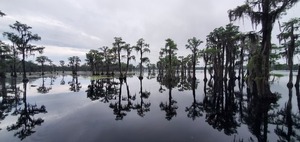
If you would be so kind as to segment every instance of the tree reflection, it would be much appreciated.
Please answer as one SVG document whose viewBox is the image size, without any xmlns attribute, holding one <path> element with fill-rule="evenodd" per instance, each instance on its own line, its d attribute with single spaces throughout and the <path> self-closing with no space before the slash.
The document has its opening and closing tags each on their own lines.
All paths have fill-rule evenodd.
<svg viewBox="0 0 300 142">
<path fill-rule="evenodd" d="M 148 99 L 150 95 L 150 92 L 145 90 L 144 92 L 143 89 L 143 79 L 141 78 L 139 78 L 140 82 L 140 92 L 139 90 L 140 98 L 140 103 L 134 105 L 134 109 L 138 110 L 137 111 L 137 114 L 142 117 L 144 117 L 146 112 L 149 112 L 150 110 L 151 103 L 149 102 L 145 103 L 144 100 L 144 99 Z"/>
<path fill-rule="evenodd" d="M 193 80 L 192 83 L 191 87 L 192 85 L 193 101 L 193 102 L 191 106 L 187 107 L 186 107 L 185 111 L 189 113 L 187 115 L 190 119 L 191 117 L 194 121 L 197 117 L 203 116 L 202 112 L 204 111 L 203 107 L 203 103 L 197 101 L 196 99 L 196 95 L 195 91 L 196 93 L 195 89 L 197 88 L 198 82 L 195 80 Z"/>
<path fill-rule="evenodd" d="M 47 113 L 46 108 L 43 104 L 40 108 L 35 104 L 33 105 L 28 103 L 26 94 L 27 82 L 24 82 L 23 85 L 24 90 L 23 93 L 23 102 L 24 106 L 17 109 L 15 113 L 14 114 L 19 116 L 16 123 L 9 126 L 7 128 L 8 131 L 17 130 L 17 131 L 14 135 L 21 139 L 22 140 L 28 136 L 29 136 L 35 132 L 33 129 L 34 129 L 36 125 L 40 125 L 45 121 L 41 118 L 36 119 L 35 120 L 34 115 L 41 113 Z"/>
<path fill-rule="evenodd" d="M 131 111 L 127 109 L 125 105 L 122 105 L 122 91 L 123 79 L 120 79 L 119 87 L 119 91 L 115 93 L 119 94 L 118 95 L 118 101 L 114 103 L 112 103 L 114 102 L 110 103 L 109 107 L 113 109 L 114 115 L 116 115 L 115 121 L 116 120 L 122 120 L 124 117 L 125 116 L 127 115 L 126 112 Z"/>
<path fill-rule="evenodd" d="M 173 99 L 172 94 L 172 89 L 177 86 L 178 82 L 179 82 L 179 78 L 177 77 L 172 77 L 172 78 L 167 76 L 164 76 L 163 80 L 162 78 L 162 85 L 166 86 L 169 91 L 169 97 L 168 102 L 163 103 L 162 101 L 159 106 L 161 110 L 166 112 L 166 117 L 164 117 L 168 120 L 171 120 L 173 117 L 177 115 L 177 114 L 176 110 L 178 109 L 177 102 L 177 101 Z"/>
<path fill-rule="evenodd" d="M 70 86 L 69 90 L 75 92 L 79 92 L 82 87 L 80 82 L 78 82 L 78 76 L 77 75 L 73 75 L 72 77 L 72 81 L 68 82 L 69 86 Z"/>
<path fill-rule="evenodd" d="M 2 87 L 1 87 L 0 91 L 0 95 L 2 98 L 2 99 L 0 103 L 0 121 L 4 120 L 9 114 L 13 109 L 15 107 L 20 104 L 20 90 L 16 85 L 16 79 L 14 76 L 12 79 L 11 77 L 11 82 L 9 86 L 7 87 L 5 83 L 5 78 L 0 78 L 0 83 Z"/>
<path fill-rule="evenodd" d="M 243 122 L 247 124 L 250 132 L 256 137 L 258 142 L 264 142 L 268 141 L 268 127 L 269 123 L 274 123 L 274 120 L 276 120 L 276 116 L 273 112 L 272 110 L 279 106 L 278 105 L 278 104 L 269 100 L 263 99 L 256 96 L 248 95 L 248 100 L 247 105 L 244 109 L 243 120 Z"/>
<path fill-rule="evenodd" d="M 48 93 L 52 88 L 53 87 L 46 87 L 45 84 L 45 79 L 43 74 L 42 77 L 42 85 L 39 87 L 37 89 L 38 92 L 44 94 Z"/>
<path fill-rule="evenodd" d="M 122 100 L 127 100 L 127 105 L 125 107 L 126 110 L 131 111 L 131 109 L 134 109 L 134 107 L 131 101 L 135 101 L 136 97 L 136 95 L 132 96 L 130 92 L 129 86 L 126 80 L 125 81 L 127 93 L 127 97 L 122 98 Z"/>
<path fill-rule="evenodd" d="M 64 79 L 65 75 L 63 73 L 62 78 L 61 82 L 60 80 L 60 85 L 65 85 L 65 80 Z"/>
<path fill-rule="evenodd" d="M 210 80 L 209 86 L 212 88 L 205 89 L 206 95 L 204 98 L 203 105 L 204 109 L 206 113 L 206 122 L 210 125 L 215 129 L 221 131 L 223 130 L 226 135 L 231 135 L 238 132 L 236 129 L 241 125 L 238 122 L 236 117 L 237 113 L 237 104 L 235 101 L 234 93 L 233 92 L 233 88 L 234 84 L 231 84 L 229 79 L 229 85 L 227 84 L 227 80 L 223 80 L 217 77 L 212 80 Z"/>
<path fill-rule="evenodd" d="M 115 96 L 118 89 L 117 88 L 114 84 L 117 82 L 111 81 L 111 79 L 107 78 L 108 79 L 103 79 L 93 80 L 92 78 L 90 86 L 89 84 L 88 86 L 87 93 L 87 97 L 91 99 L 92 101 L 97 100 L 99 100 L 104 103 L 107 103 L 112 100 L 115 100 L 116 98 Z"/>
<path fill-rule="evenodd" d="M 292 110 L 292 89 L 290 86 L 289 91 L 289 97 L 288 101 L 285 105 L 285 107 L 281 109 L 277 112 L 277 116 L 275 120 L 276 127 L 274 131 L 279 138 L 279 141 L 300 141 L 300 133 L 299 135 L 300 127 L 300 118 L 299 113 L 293 113 Z"/>
</svg>

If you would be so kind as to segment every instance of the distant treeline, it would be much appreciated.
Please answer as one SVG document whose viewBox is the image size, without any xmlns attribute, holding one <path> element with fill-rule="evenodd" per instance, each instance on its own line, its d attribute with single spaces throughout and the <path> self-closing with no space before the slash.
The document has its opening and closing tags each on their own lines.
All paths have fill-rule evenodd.
<svg viewBox="0 0 300 142">
<path fill-rule="evenodd" d="M 55 72 L 68 71 L 72 71 L 72 68 L 69 66 L 63 66 L 52 65 L 54 66 L 48 65 L 44 65 L 44 71 L 47 72 Z M 41 65 L 37 64 L 32 61 L 27 61 L 25 62 L 26 66 L 26 72 L 30 73 L 33 72 L 41 72 Z M 78 71 L 90 71 L 90 66 L 86 65 L 88 64 L 83 64 L 78 67 Z M 22 72 L 21 63 L 22 62 L 18 61 L 20 63 L 17 63 L 16 68 L 17 72 Z M 5 68 L 5 71 L 8 73 L 12 72 L 12 68 L 14 67 L 10 66 Z M 131 64 L 129 66 L 129 70 L 132 71 L 132 70 L 136 70 L 137 67 Z M 118 66 L 115 64 L 116 65 L 111 65 L 111 70 L 115 70 L 116 71 L 118 70 Z M 122 68 L 125 68 L 125 63 L 123 63 L 122 66 Z M 102 70 L 101 66 L 100 68 L 100 72 Z M 105 70 L 105 67 L 103 67 L 103 70 Z"/>
</svg>

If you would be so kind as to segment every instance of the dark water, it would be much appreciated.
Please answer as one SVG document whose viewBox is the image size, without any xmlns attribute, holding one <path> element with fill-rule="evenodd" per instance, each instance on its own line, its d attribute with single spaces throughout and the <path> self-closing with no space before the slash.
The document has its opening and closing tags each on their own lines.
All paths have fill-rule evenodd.
<svg viewBox="0 0 300 142">
<path fill-rule="evenodd" d="M 14 80 L 7 79 L 5 88 L 1 87 L 1 92 L 8 94 L 0 99 L 0 141 L 28 141 L 39 142 L 44 141 L 55 142 L 79 142 L 83 141 L 88 142 L 99 141 L 103 142 L 136 141 L 201 141 L 205 142 L 228 141 L 300 141 L 300 119 L 298 103 L 299 93 L 295 88 L 289 90 L 286 86 L 288 79 L 287 72 L 278 72 L 285 75 L 280 78 L 275 78 L 271 86 L 273 91 L 282 97 L 276 103 L 262 102 L 251 99 L 246 92 L 246 88 L 241 90 L 235 85 L 235 92 L 222 98 L 213 97 L 211 88 L 207 86 L 206 97 L 204 91 L 203 72 L 197 71 L 197 88 L 193 91 L 190 80 L 186 78 L 179 78 L 168 85 L 164 82 L 160 82 L 156 75 L 146 75 L 141 82 L 136 75 L 121 84 L 118 79 L 102 79 L 85 76 L 74 77 L 58 75 L 54 77 L 32 78 L 28 84 L 19 83 L 14 87 Z"/>
</svg>

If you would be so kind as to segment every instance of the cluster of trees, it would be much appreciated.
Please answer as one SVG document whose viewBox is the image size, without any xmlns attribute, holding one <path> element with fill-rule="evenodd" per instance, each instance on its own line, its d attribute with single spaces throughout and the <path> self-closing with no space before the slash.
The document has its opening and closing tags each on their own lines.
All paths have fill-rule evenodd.
<svg viewBox="0 0 300 142">
<path fill-rule="evenodd" d="M 281 32 L 277 37 L 282 44 L 279 47 L 271 43 L 271 37 L 274 23 L 292 7 L 298 2 L 298 0 L 274 1 L 251 0 L 244 3 L 244 4 L 228 11 L 230 21 L 235 21 L 240 18 L 249 17 L 253 25 L 262 29 L 258 32 L 254 31 L 243 33 L 239 31 L 239 27 L 231 23 L 225 26 L 214 29 L 206 38 L 206 49 L 199 50 L 199 45 L 204 42 L 194 37 L 188 40 L 186 48 L 191 50 L 191 54 L 187 56 L 176 56 L 177 44 L 171 39 L 166 39 L 165 47 L 161 49 L 159 61 L 156 64 L 160 74 L 166 74 L 171 82 L 175 73 L 180 73 L 184 74 L 193 72 L 193 79 L 196 79 L 195 70 L 200 57 L 203 58 L 205 65 L 204 69 L 205 75 L 204 79 L 207 80 L 207 69 L 211 77 L 218 78 L 221 87 L 223 81 L 238 79 L 242 79 L 242 83 L 246 82 L 252 93 L 265 97 L 271 96 L 269 81 L 270 71 L 271 67 L 278 58 L 282 57 L 286 57 L 290 73 L 290 78 L 288 84 L 289 88 L 293 86 L 293 74 L 292 74 L 294 54 L 298 53 L 298 48 L 300 43 L 298 39 L 300 18 L 294 18 L 287 22 L 282 23 L 281 28 Z M 148 68 L 154 68 L 155 65 L 151 64 L 148 57 L 144 57 L 144 53 L 150 52 L 149 45 L 142 38 L 137 41 L 136 45 L 132 46 L 124 41 L 119 37 L 115 37 L 111 47 L 104 46 L 96 50 L 90 50 L 86 55 L 87 64 L 94 75 L 104 75 L 106 70 L 106 75 L 114 75 L 114 71 L 117 70 L 121 79 L 126 78 L 130 69 L 130 61 L 136 59 L 132 52 L 134 49 L 139 53 L 140 59 L 138 66 L 140 70 L 139 80 L 143 78 L 143 64 L 148 63 Z M 12 71 L 12 75 L 16 77 L 16 66 L 18 59 L 18 54 L 21 54 L 23 77 L 26 82 L 26 56 L 32 55 L 34 51 L 42 52 L 45 47 L 38 47 L 31 44 L 31 41 L 36 41 L 41 40 L 41 37 L 31 32 L 31 27 L 17 21 L 16 23 L 10 26 L 14 32 L 4 32 L 3 35 L 9 39 L 13 45 L 7 45 L 1 41 L 1 60 L 11 59 L 10 67 Z M 68 59 L 69 61 L 68 67 L 70 67 L 73 75 L 76 75 L 81 61 L 76 55 Z M 52 67 L 52 61 L 45 56 L 40 56 L 35 60 L 42 65 L 42 73 L 45 62 L 49 62 Z M 297 78 L 296 85 L 299 86 L 300 75 Z M 59 62 L 63 69 L 65 65 L 64 61 Z M 1 68 L 0 74 L 3 76 L 5 71 Z M 236 76 L 235 69 L 239 69 L 238 77 Z M 247 65 L 247 72 L 245 75 L 244 66 Z M 126 63 L 121 62 L 123 57 Z M 1 64 L 2 67 L 10 64 Z M 6 15 L 1 12 L 1 16 Z M 276 50 L 280 50 L 278 54 Z"/>
<path fill-rule="evenodd" d="M 148 66 L 150 66 L 150 61 L 148 57 L 144 57 L 144 53 L 148 52 L 149 53 L 150 52 L 149 45 L 150 44 L 145 43 L 144 39 L 142 38 L 137 41 L 136 45 L 132 46 L 124 41 L 123 41 L 121 37 L 115 37 L 114 40 L 115 40 L 111 49 L 107 46 L 100 47 L 98 52 L 98 50 L 90 50 L 86 55 L 86 59 L 87 63 L 90 67 L 93 75 L 97 75 L 99 74 L 104 75 L 104 70 L 106 70 L 106 75 L 110 75 L 114 74 L 114 69 L 112 69 L 112 73 L 110 73 L 110 67 L 115 67 L 112 65 L 117 65 L 117 68 L 116 68 L 119 72 L 119 77 L 123 79 L 124 78 L 126 78 L 131 66 L 131 71 L 133 66 L 134 65 L 130 65 L 130 61 L 135 60 L 136 56 L 132 54 L 133 49 L 139 53 L 140 57 L 139 65 L 140 73 L 139 78 L 143 78 L 142 71 L 143 73 L 143 64 L 148 63 Z M 122 58 L 126 59 L 126 63 L 122 63 Z M 125 51 L 124 55 L 122 54 L 123 52 L 121 51 Z M 101 73 L 99 72 L 101 69 Z"/>
<path fill-rule="evenodd" d="M 282 23 L 281 28 L 282 28 L 281 32 L 277 37 L 282 44 L 279 47 L 271 43 L 271 38 L 273 26 L 276 20 L 285 14 L 287 10 L 294 6 L 297 0 L 276 1 L 249 0 L 244 4 L 228 11 L 229 15 L 230 21 L 234 21 L 240 18 L 249 17 L 252 23 L 256 28 L 261 27 L 260 32 L 252 31 L 243 33 L 239 31 L 239 27 L 234 25 L 231 23 L 225 26 L 214 29 L 206 38 L 206 48 L 200 51 L 197 47 L 203 42 L 201 40 L 194 38 L 188 40 L 187 48 L 191 49 L 192 53 L 186 57 L 176 56 L 177 45 L 175 43 L 172 39 L 167 39 L 165 48 L 161 49 L 159 62 L 157 64 L 160 73 L 165 74 L 164 70 L 171 80 L 177 68 L 177 73 L 180 68 L 183 75 L 187 69 L 189 74 L 192 67 L 193 69 L 193 78 L 195 78 L 195 64 L 199 61 L 199 57 L 202 57 L 205 65 L 204 70 L 205 74 L 203 79 L 207 81 L 207 68 L 211 77 L 215 78 L 220 82 L 218 87 L 224 86 L 223 82 L 229 80 L 234 83 L 235 79 L 241 79 L 243 84 L 247 78 L 247 85 L 252 93 L 262 97 L 273 97 L 272 93 L 270 89 L 269 81 L 271 66 L 275 65 L 276 60 L 282 57 L 286 57 L 290 73 L 290 78 L 288 84 L 289 88 L 293 86 L 293 74 L 292 74 L 294 54 L 298 53 L 297 47 L 299 47 L 300 43 L 298 39 L 300 22 L 299 18 L 294 18 L 287 22 Z M 300 72 L 299 72 L 295 86 L 299 86 Z M 247 72 L 245 75 L 244 66 L 247 65 Z M 237 77 L 235 70 L 239 69 Z"/>
</svg>

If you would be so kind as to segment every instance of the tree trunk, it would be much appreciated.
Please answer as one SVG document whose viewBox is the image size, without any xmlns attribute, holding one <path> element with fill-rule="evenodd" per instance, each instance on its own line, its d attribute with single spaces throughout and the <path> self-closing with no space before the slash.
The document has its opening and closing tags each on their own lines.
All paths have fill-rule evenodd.
<svg viewBox="0 0 300 142">
<path fill-rule="evenodd" d="M 196 80 L 196 73 L 195 69 L 196 63 L 196 53 L 194 53 L 193 58 L 193 80 Z"/>
<path fill-rule="evenodd" d="M 27 82 L 28 80 L 26 76 L 26 72 L 25 61 L 25 49 L 23 49 L 22 52 L 22 62 L 23 76 L 23 82 Z"/>
<path fill-rule="evenodd" d="M 293 58 L 295 47 L 295 43 L 294 30 L 294 26 L 292 26 L 291 29 L 291 45 L 288 46 L 288 64 L 290 73 L 289 74 L 289 81 L 287 85 L 290 88 L 294 87 L 293 86 Z"/>
<path fill-rule="evenodd" d="M 298 65 L 298 72 L 296 80 L 295 87 L 299 87 L 300 75 L 300 65 Z"/>
</svg>

